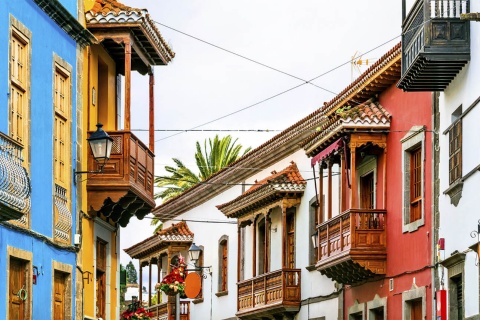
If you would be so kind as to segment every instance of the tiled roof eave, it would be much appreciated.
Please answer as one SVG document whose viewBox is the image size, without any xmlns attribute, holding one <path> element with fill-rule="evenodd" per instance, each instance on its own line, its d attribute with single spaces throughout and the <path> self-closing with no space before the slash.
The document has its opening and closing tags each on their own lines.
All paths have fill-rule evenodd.
<svg viewBox="0 0 480 320">
<path fill-rule="evenodd" d="M 128 12 L 124 11 L 120 11 L 119 13 L 111 12 L 104 14 L 88 12 L 86 13 L 87 27 L 91 29 L 100 28 L 108 26 L 110 28 L 115 26 L 125 28 L 140 27 L 147 38 L 162 59 L 164 64 L 166 64 L 174 58 L 175 54 L 163 38 L 158 30 L 155 26 L 153 21 L 149 17 L 149 15 L 143 12 L 131 11 Z"/>
<path fill-rule="evenodd" d="M 339 138 L 338 137 L 346 134 L 350 134 L 356 131 L 373 131 L 371 132 L 380 131 L 386 131 L 390 129 L 390 121 L 386 122 L 379 123 L 363 121 L 354 122 L 356 121 L 352 121 L 346 123 L 342 121 L 340 125 L 333 128 L 327 134 L 318 136 L 315 140 L 313 140 L 305 147 L 305 151 L 308 156 L 313 157 L 318 153 L 318 149 L 321 149 L 323 144 L 325 144 L 324 148 L 330 143 Z"/>
<path fill-rule="evenodd" d="M 342 105 L 346 101 L 350 100 L 354 97 L 356 93 L 360 91 L 375 80 L 375 76 L 379 75 L 396 63 L 399 63 L 401 60 L 401 42 L 395 46 L 395 47 L 385 54 L 374 64 L 368 69 L 360 76 L 349 86 L 333 99 L 324 106 L 321 110 L 323 114 L 330 114 L 333 109 Z"/>
<path fill-rule="evenodd" d="M 306 184 L 273 184 L 271 185 L 266 185 L 253 191 L 253 192 L 241 196 L 229 202 L 219 206 L 218 207 L 221 212 L 228 217 L 232 217 L 241 216 L 244 211 L 246 215 L 249 210 L 253 210 L 253 208 L 258 208 L 264 206 L 288 195 L 294 194 L 298 197 L 302 196 L 306 187 Z"/>
</svg>

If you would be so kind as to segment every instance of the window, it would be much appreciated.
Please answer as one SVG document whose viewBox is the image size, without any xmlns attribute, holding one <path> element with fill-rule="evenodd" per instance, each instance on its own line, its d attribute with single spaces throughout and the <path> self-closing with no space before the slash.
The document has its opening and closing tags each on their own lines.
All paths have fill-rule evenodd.
<svg viewBox="0 0 480 320">
<path fill-rule="evenodd" d="M 403 312 L 403 319 L 405 320 L 409 319 L 410 320 L 418 320 L 425 319 L 426 315 L 426 287 L 417 287 L 414 283 L 411 289 L 407 291 L 402 292 Z"/>
<path fill-rule="evenodd" d="M 30 169 L 30 130 L 29 126 L 30 120 L 30 82 L 31 72 L 30 67 L 31 47 L 30 45 L 31 33 L 28 29 L 12 16 L 10 16 L 9 63 L 9 80 L 8 133 L 10 137 L 20 143 L 23 147 L 22 153 L 23 159 L 23 166 L 28 172 Z M 12 222 L 22 227 L 28 228 L 30 223 L 30 216 L 28 211 L 21 218 Z"/>
<path fill-rule="evenodd" d="M 451 311 L 450 319 L 454 320 L 459 319 L 463 319 L 463 285 L 462 274 L 459 274 L 449 279 L 449 303 Z"/>
<path fill-rule="evenodd" d="M 228 289 L 228 236 L 225 235 L 220 239 L 219 244 L 219 269 L 218 292 L 226 292 Z"/>
<path fill-rule="evenodd" d="M 106 309 L 106 278 L 107 256 L 107 242 L 97 237 L 96 254 L 96 317 L 105 319 Z"/>
<path fill-rule="evenodd" d="M 423 198 L 424 196 L 425 174 L 424 170 L 425 156 L 425 126 L 413 126 L 401 140 L 403 153 L 402 157 L 403 179 L 403 223 L 402 232 L 412 232 L 424 225 L 425 210 Z"/>
<path fill-rule="evenodd" d="M 29 148 L 30 142 L 29 131 L 29 104 L 30 58 L 30 33 L 13 18 L 11 18 L 12 27 L 10 37 L 10 100 L 9 123 L 9 134 L 12 138 L 20 143 L 24 147 L 23 152 L 25 167 L 29 170 L 30 157 Z"/>
<path fill-rule="evenodd" d="M 452 184 L 462 177 L 462 121 L 460 117 L 462 110 L 462 106 L 459 106 L 452 115 L 452 126 L 448 132 L 449 138 L 449 183 Z"/>
<path fill-rule="evenodd" d="M 53 161 L 55 190 L 54 203 L 54 241 L 61 242 L 67 244 L 71 243 L 72 216 L 70 209 L 70 197 L 69 186 L 71 179 L 71 156 L 70 152 L 71 146 L 71 133 L 70 126 L 71 108 L 71 85 L 70 80 L 71 66 L 55 54 L 53 76 L 54 81 L 53 88 L 53 98 L 54 120 L 53 137 L 54 141 L 53 146 Z"/>
<path fill-rule="evenodd" d="M 449 257 L 442 261 L 441 262 L 442 265 L 447 268 L 448 272 L 448 306 L 449 304 L 448 313 L 448 319 L 455 320 L 464 319 L 464 285 L 465 281 L 464 277 L 464 273 L 466 254 L 457 251 Z M 476 255 L 476 251 L 469 254 Z"/>
<path fill-rule="evenodd" d="M 204 247 L 202 246 L 199 247 L 203 250 L 201 250 L 197 264 L 199 266 L 204 266 Z M 203 302 L 203 279 L 202 272 L 201 270 L 197 272 L 199 273 L 201 280 L 201 288 L 200 292 L 196 298 L 197 299 L 201 299 Z"/>
<path fill-rule="evenodd" d="M 355 300 L 354 304 L 348 309 L 348 320 L 362 320 L 366 319 L 364 317 L 365 303 L 359 303 L 358 300 Z"/>
<path fill-rule="evenodd" d="M 376 294 L 373 300 L 367 302 L 368 317 L 367 320 L 385 320 L 387 312 L 386 313 L 387 302 L 387 298 L 380 298 L 378 294 Z"/>
<path fill-rule="evenodd" d="M 418 148 L 410 152 L 410 209 L 410 222 L 413 222 L 417 220 L 421 219 L 422 197 L 422 169 L 421 148 Z"/>
</svg>

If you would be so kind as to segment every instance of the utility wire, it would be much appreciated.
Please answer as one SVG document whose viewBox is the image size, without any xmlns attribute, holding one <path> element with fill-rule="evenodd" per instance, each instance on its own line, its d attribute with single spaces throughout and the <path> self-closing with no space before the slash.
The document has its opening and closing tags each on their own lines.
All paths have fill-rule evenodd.
<svg viewBox="0 0 480 320">
<path fill-rule="evenodd" d="M 235 114 L 248 109 L 262 103 L 277 97 L 300 87 L 308 83 L 317 86 L 311 82 L 327 74 L 332 72 L 349 63 L 351 63 L 351 59 L 311 79 L 306 80 L 280 70 L 234 52 L 184 32 L 161 23 L 157 21 L 152 21 L 155 23 L 201 42 L 212 46 L 220 50 L 224 51 L 242 58 L 257 64 L 297 79 L 303 81 L 303 83 L 286 90 L 243 108 L 233 112 L 194 127 L 185 131 L 189 131 L 217 121 Z M 363 55 L 367 54 L 402 36 L 407 33 L 414 32 L 431 20 L 427 20 L 418 26 L 407 31 L 390 39 L 361 54 Z M 174 134 L 154 141 L 157 142 L 162 141 L 170 138 L 182 133 L 181 131 Z M 318 86 L 317 87 L 335 94 L 335 93 Z M 361 104 L 361 102 L 356 101 L 352 101 L 358 104 Z"/>
<path fill-rule="evenodd" d="M 294 90 L 308 83 L 336 70 L 345 65 L 351 62 L 350 60 L 337 66 L 309 80 L 305 80 L 303 83 L 290 88 L 260 101 L 220 117 L 216 118 L 212 120 L 196 126 L 187 130 L 193 130 L 206 125 L 217 121 L 233 115 L 243 111 L 270 100 L 275 98 L 286 93 Z M 397 36 L 373 48 L 363 54 L 367 54 L 394 40 L 401 36 Z M 156 142 L 161 141 L 168 139 L 177 135 L 181 134 L 183 132 L 178 132 L 168 136 L 154 141 Z M 354 101 L 359 104 L 361 102 Z"/>
<path fill-rule="evenodd" d="M 194 36 L 187 33 L 166 25 L 156 21 L 152 21 L 155 23 L 169 29 L 206 44 L 214 47 L 218 49 L 244 59 L 256 64 L 283 74 L 293 78 L 312 85 L 323 90 L 336 95 L 337 93 L 312 83 L 308 80 L 306 80 L 276 68 L 270 66 L 232 51 L 219 46 L 207 41 Z"/>
</svg>

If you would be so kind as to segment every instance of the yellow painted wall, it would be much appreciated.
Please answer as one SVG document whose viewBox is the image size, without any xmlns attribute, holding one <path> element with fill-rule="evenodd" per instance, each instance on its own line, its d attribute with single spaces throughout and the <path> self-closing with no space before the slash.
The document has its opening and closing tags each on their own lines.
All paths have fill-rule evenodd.
<svg viewBox="0 0 480 320">
<path fill-rule="evenodd" d="M 88 136 L 87 132 L 96 130 L 96 123 L 101 122 L 105 131 L 117 129 L 116 120 L 116 69 L 114 62 L 101 46 L 93 45 L 84 50 L 84 64 L 83 69 L 85 73 L 82 78 L 82 83 L 84 95 L 83 104 L 83 124 L 82 129 L 85 143 L 82 149 L 82 159 L 88 159 L 89 148 L 86 141 Z M 96 278 L 95 264 L 96 242 L 93 218 L 97 215 L 91 211 L 88 202 L 85 180 L 81 183 L 82 193 L 82 209 L 88 216 L 82 219 L 82 247 L 79 258 L 85 278 L 90 278 L 83 281 L 84 287 L 84 315 L 92 318 L 96 317 Z M 117 277 L 119 262 L 119 253 L 116 249 L 117 243 L 116 233 L 112 232 L 110 239 L 103 239 L 110 242 L 110 307 L 110 319 L 118 318 L 117 309 L 119 302 L 116 294 L 120 290 L 117 286 Z M 87 171 L 87 161 L 82 161 L 82 170 Z M 80 176 L 79 179 L 86 179 L 86 176 Z"/>
</svg>

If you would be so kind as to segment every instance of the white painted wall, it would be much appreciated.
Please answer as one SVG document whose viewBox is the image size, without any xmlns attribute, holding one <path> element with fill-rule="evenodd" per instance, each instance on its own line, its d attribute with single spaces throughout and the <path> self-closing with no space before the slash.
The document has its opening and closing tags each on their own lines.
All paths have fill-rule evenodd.
<svg viewBox="0 0 480 320">
<path fill-rule="evenodd" d="M 480 22 L 470 22 L 471 36 L 471 60 L 456 77 L 444 92 L 440 94 L 440 128 L 439 132 L 440 154 L 440 197 L 439 201 L 440 221 L 439 237 L 445 238 L 445 257 L 448 258 L 456 249 L 460 252 L 466 252 L 471 245 L 477 242 L 477 238 L 471 238 L 470 232 L 477 229 L 477 225 L 480 215 L 478 204 L 480 185 L 480 172 L 476 172 L 464 182 L 462 196 L 457 207 L 451 204 L 449 196 L 442 193 L 449 187 L 448 162 L 449 145 L 448 140 L 448 134 L 442 134 L 451 123 L 451 114 L 462 104 L 463 113 L 480 95 Z M 480 105 L 477 106 L 463 118 L 463 144 L 462 154 L 463 162 L 462 171 L 463 177 L 480 163 Z M 465 318 L 479 313 L 479 304 L 478 263 L 473 252 L 468 252 L 465 262 L 465 285 L 464 289 L 465 307 Z M 470 12 L 480 12 L 480 3 L 476 1 L 470 1 Z M 444 280 L 447 286 L 447 270 L 445 270 Z"/>
<path fill-rule="evenodd" d="M 187 221 L 188 226 L 194 234 L 194 240 L 197 246 L 204 246 L 204 266 L 212 265 L 212 277 L 208 276 L 204 281 L 203 295 L 204 302 L 196 304 L 191 304 L 191 319 L 225 319 L 235 316 L 237 305 L 237 291 L 236 287 L 237 273 L 237 224 L 223 224 L 203 223 Z M 327 296 L 336 290 L 332 281 L 316 271 L 308 271 L 305 267 L 309 266 L 309 250 L 311 238 L 309 232 L 309 202 L 315 195 L 315 188 L 313 182 L 313 174 L 309 160 L 301 150 L 288 157 L 279 160 L 276 164 L 264 169 L 259 173 L 247 179 L 246 183 L 250 184 L 270 176 L 273 170 L 280 171 L 289 166 L 291 161 L 295 161 L 303 178 L 309 181 L 300 205 L 297 209 L 296 220 L 296 264 L 301 270 L 302 300 L 322 296 Z M 176 219 L 211 221 L 237 222 L 233 219 L 227 219 L 215 206 L 230 201 L 242 194 L 241 186 L 235 186 L 230 189 L 201 205 L 181 215 Z M 227 235 L 229 239 L 228 295 L 217 297 L 218 269 L 218 241 L 222 235 Z M 303 306 L 296 319 L 307 319 L 307 313 L 311 317 L 324 316 L 328 319 L 337 319 L 338 299 Z M 281 248 L 282 230 L 280 209 L 276 209 L 271 213 L 272 229 L 277 228 L 277 232 L 270 230 L 271 244 L 270 248 Z M 252 278 L 252 226 L 245 227 L 245 279 Z M 272 251 L 270 263 L 270 271 L 281 269 L 281 251 Z M 172 222 L 166 222 L 164 228 L 170 226 Z M 339 179 L 334 179 L 334 183 L 338 183 Z M 181 252 L 187 257 L 187 252 Z M 338 186 L 333 188 L 338 191 Z"/>
</svg>

